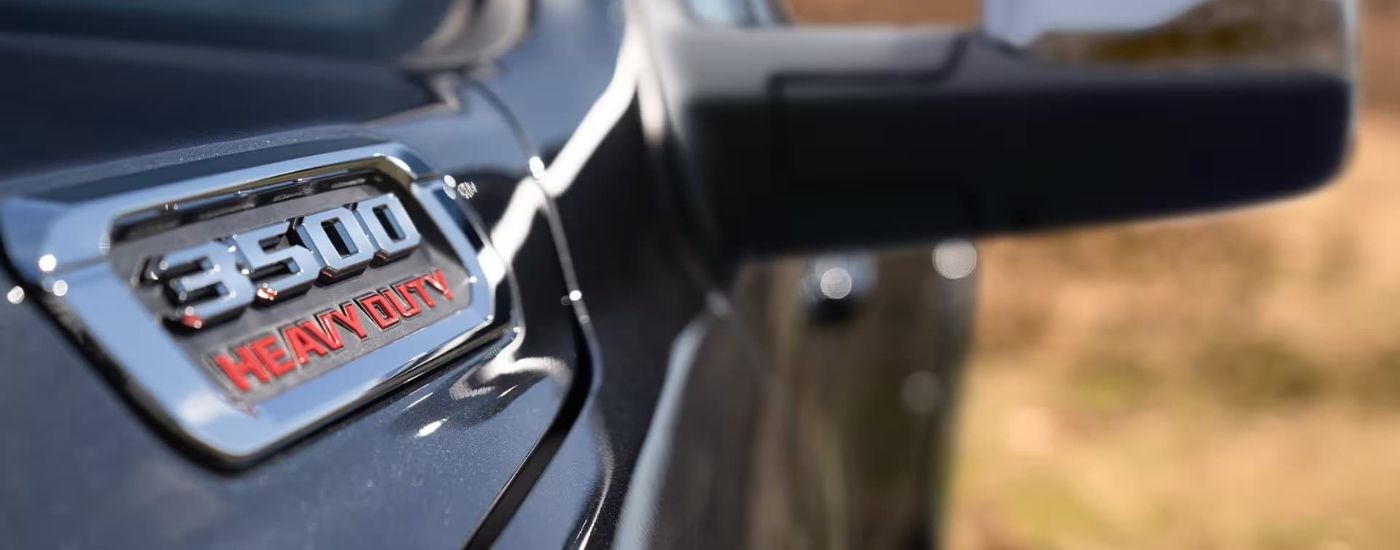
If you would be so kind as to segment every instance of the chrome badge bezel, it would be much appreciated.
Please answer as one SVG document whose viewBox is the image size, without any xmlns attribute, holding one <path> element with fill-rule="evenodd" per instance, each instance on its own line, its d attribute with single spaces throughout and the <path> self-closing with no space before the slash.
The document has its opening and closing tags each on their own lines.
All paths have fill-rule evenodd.
<svg viewBox="0 0 1400 550">
<path fill-rule="evenodd" d="M 38 196 L 10 198 L 0 205 L 0 229 L 11 264 L 22 280 L 84 344 L 117 370 L 123 388 L 158 421 L 219 463 L 236 465 L 248 462 L 477 347 L 485 330 L 496 324 L 496 287 L 505 280 L 505 266 L 482 233 L 461 212 L 451 213 L 437 194 L 444 193 L 443 178 L 433 178 L 427 165 L 400 144 L 383 143 L 269 163 L 97 197 Z M 248 193 L 270 185 L 343 171 L 374 168 L 405 188 L 438 227 L 470 277 L 468 306 L 258 403 L 231 395 L 182 349 L 172 333 L 136 298 L 127 279 L 112 268 L 110 254 L 112 229 L 122 217 L 193 200 Z"/>
</svg>

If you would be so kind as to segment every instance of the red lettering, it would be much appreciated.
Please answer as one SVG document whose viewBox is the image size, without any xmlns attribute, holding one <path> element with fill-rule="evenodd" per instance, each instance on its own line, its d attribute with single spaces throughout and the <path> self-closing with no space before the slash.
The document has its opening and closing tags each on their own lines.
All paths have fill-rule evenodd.
<svg viewBox="0 0 1400 550">
<path fill-rule="evenodd" d="M 348 330 L 361 339 L 368 338 L 361 311 L 381 330 L 386 330 L 398 324 L 401 320 L 419 315 L 427 308 L 436 308 L 437 302 L 427 288 L 431 288 L 450 302 L 454 297 L 445 275 L 440 269 L 427 274 L 415 277 L 316 314 L 312 318 L 284 326 L 278 334 L 266 334 L 244 345 L 210 356 L 213 362 L 239 392 L 250 392 L 251 386 L 250 377 L 264 384 L 296 370 L 297 366 L 309 363 L 313 356 L 325 357 L 346 346 L 340 330 Z"/>
<path fill-rule="evenodd" d="M 400 317 L 405 318 L 409 318 L 415 316 L 421 312 L 421 307 L 408 295 L 388 289 L 380 290 L 380 295 L 382 296 L 394 306 Z"/>
<path fill-rule="evenodd" d="M 384 330 L 398 323 L 400 319 L 393 306 L 388 300 L 376 293 L 361 297 L 356 300 L 365 311 L 373 322 L 382 330 Z"/>
<path fill-rule="evenodd" d="M 425 303 L 428 308 L 435 308 L 435 303 L 431 296 L 426 292 L 424 277 L 416 277 L 407 281 L 395 285 L 396 289 L 407 298 L 409 297 L 411 292 L 417 295 L 419 299 Z"/>
<path fill-rule="evenodd" d="M 280 377 L 295 369 L 295 364 L 287 356 L 286 352 L 275 335 L 268 335 L 250 342 L 247 346 L 258 358 L 269 372 L 276 376 Z"/>
<path fill-rule="evenodd" d="M 313 332 L 326 345 L 332 350 L 340 350 L 344 345 L 336 325 L 349 329 L 360 339 L 366 338 L 367 334 L 358 314 L 359 309 L 347 302 L 341 305 L 339 310 L 333 309 L 321 313 L 316 316 L 320 328 L 308 321 L 301 323 L 302 327 Z"/>
<path fill-rule="evenodd" d="M 435 270 L 434 272 L 422 277 L 422 280 L 439 292 L 449 300 L 453 300 L 453 294 L 450 288 L 447 284 L 445 276 L 441 270 Z"/>
<path fill-rule="evenodd" d="M 293 355 L 299 364 L 306 364 L 309 360 L 309 353 L 314 353 L 319 356 L 324 356 L 330 353 L 329 349 L 314 337 L 305 329 L 296 325 L 289 325 L 282 329 L 283 337 L 291 349 Z M 304 324 L 313 324 L 308 321 Z M 339 340 L 338 333 L 335 338 Z"/>
<path fill-rule="evenodd" d="M 239 391 L 247 392 L 251 389 L 246 376 L 251 374 L 262 383 L 270 383 L 271 377 L 262 362 L 248 346 L 240 346 L 233 351 L 238 357 L 238 362 L 235 362 L 225 354 L 218 354 L 213 357 L 214 362 Z"/>
<path fill-rule="evenodd" d="M 323 313 L 319 318 L 320 322 L 312 321 L 302 321 L 298 326 L 307 333 L 312 335 L 331 351 L 335 351 L 343 348 L 343 342 L 338 331 L 331 323 L 328 318 L 329 313 Z"/>
</svg>

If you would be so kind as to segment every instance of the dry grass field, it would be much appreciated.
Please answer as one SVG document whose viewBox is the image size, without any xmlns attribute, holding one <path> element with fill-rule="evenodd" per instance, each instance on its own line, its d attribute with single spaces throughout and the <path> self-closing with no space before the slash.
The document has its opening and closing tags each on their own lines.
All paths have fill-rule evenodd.
<svg viewBox="0 0 1400 550">
<path fill-rule="evenodd" d="M 1400 2 L 1375 0 L 1364 4 L 1363 105 L 1351 166 L 1335 185 L 1308 196 L 1245 210 L 1183 220 L 984 241 L 977 339 L 969 368 L 956 460 L 947 547 L 958 549 L 1400 549 L 1400 325 L 1400 118 Z M 936 0 L 794 0 L 795 12 L 809 22 L 959 19 L 965 13 Z"/>
<path fill-rule="evenodd" d="M 1400 170 L 1400 117 L 1377 107 L 1364 113 L 1351 169 L 1333 187 L 1311 196 L 1242 212 L 1157 224 L 985 242 L 978 337 L 969 372 L 954 479 L 952 548 L 1211 548 L 1328 549 L 1400 547 L 1400 400 L 1400 250 L 1400 188 L 1393 183 Z"/>
</svg>

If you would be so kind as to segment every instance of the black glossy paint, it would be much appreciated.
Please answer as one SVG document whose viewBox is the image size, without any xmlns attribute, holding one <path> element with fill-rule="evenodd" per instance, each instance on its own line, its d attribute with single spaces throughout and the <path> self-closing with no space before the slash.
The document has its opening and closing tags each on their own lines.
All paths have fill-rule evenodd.
<svg viewBox="0 0 1400 550">
<path fill-rule="evenodd" d="M 531 155 L 552 166 L 614 76 L 625 29 L 617 0 L 539 0 L 528 37 L 494 67 L 460 83 L 460 111 L 441 105 L 376 123 L 369 120 L 433 102 L 417 82 L 399 73 L 329 61 L 325 68 L 379 83 L 356 90 L 336 87 L 341 80 L 308 73 L 315 86 L 284 96 L 270 92 L 256 67 L 265 57 L 226 53 L 237 71 L 190 66 L 181 50 L 108 51 L 101 56 L 117 81 L 126 62 L 139 71 L 152 54 L 181 68 L 150 73 L 180 81 L 179 96 L 198 91 L 204 73 L 219 73 L 205 105 L 159 104 L 150 82 L 127 82 L 107 96 L 94 89 L 74 93 L 71 117 L 16 116 L 14 129 L 38 140 L 0 156 L 0 198 L 121 175 L 187 167 L 194 162 L 288 146 L 314 149 L 334 139 L 389 140 L 403 143 L 433 166 L 479 188 L 469 205 L 512 270 L 524 330 L 514 347 L 477 366 L 461 360 L 380 400 L 264 462 L 238 472 L 221 471 L 183 452 L 125 403 L 109 370 L 91 361 L 33 300 L 0 306 L 0 334 L 22 335 L 0 349 L 0 428 L 9 443 L 0 447 L 0 531 L 17 547 L 272 547 L 378 548 L 509 547 L 520 548 L 752 544 L 766 501 L 752 499 L 760 482 L 773 479 L 756 453 L 767 436 L 759 418 L 790 425 L 797 410 L 774 408 L 790 344 L 766 330 L 775 297 L 789 299 L 796 283 L 778 277 L 764 292 L 746 292 L 732 282 L 748 280 L 738 267 L 704 259 L 690 238 L 645 134 L 641 105 L 628 93 L 626 110 L 600 130 L 606 135 L 567 182 L 551 169 L 545 186 L 526 176 Z M 938 345 L 958 340 L 969 304 L 949 297 L 937 314 L 950 327 Z M 46 53 L 26 54 L 18 41 L 0 63 L 34 70 Z M 39 97 L 36 112 L 61 112 L 64 102 Z M 898 473 L 919 496 L 926 483 L 907 469 Z M 956 365 L 958 346 L 947 345 L 935 360 Z M 965 299 L 968 288 L 933 282 L 934 288 Z M 825 365 L 859 374 L 862 361 Z M 924 433 L 934 424 L 922 421 L 903 434 Z M 12 286 L 12 276 L 0 271 L 0 290 Z M 45 126 L 56 117 L 68 128 Z"/>
<path fill-rule="evenodd" d="M 573 255 L 573 266 L 586 303 L 597 354 L 597 380 L 580 420 L 557 456 L 501 537 L 502 545 L 517 547 L 571 546 L 585 542 L 606 547 L 614 538 L 624 498 L 655 408 L 675 341 L 695 317 L 707 314 L 706 295 L 717 287 L 705 283 L 698 266 L 660 194 L 645 155 L 634 108 L 607 137 L 568 190 L 555 200 Z M 568 523 L 545 522 L 542 517 L 572 517 Z"/>
<path fill-rule="evenodd" d="M 14 444 L 1 446 L 0 529 L 16 547 L 173 547 L 452 547 L 465 542 L 530 452 L 548 436 L 556 414 L 567 402 L 585 351 L 570 309 L 559 304 L 568 292 L 542 208 L 507 210 L 501 206 L 515 194 L 536 192 L 533 184 L 519 179 L 525 163 L 498 114 L 478 96 L 469 96 L 465 113 L 383 127 L 314 129 L 250 143 L 241 142 L 8 181 L 1 186 L 6 194 L 83 182 L 93 174 L 111 175 L 275 143 L 308 143 L 351 136 L 431 143 L 420 152 L 431 163 L 477 183 L 480 193 L 470 202 L 489 232 L 516 231 L 510 263 L 519 290 L 517 311 L 527 328 L 509 349 L 473 368 L 473 357 L 450 365 L 245 472 L 222 472 L 183 454 L 123 401 L 107 371 L 84 356 L 33 300 L 0 306 L 0 328 L 21 338 L 6 346 L 0 385 L 0 428 Z"/>
<path fill-rule="evenodd" d="M 194 46 L 176 46 L 36 34 L 0 33 L 0 64 L 7 76 L 0 84 L 0 115 L 8 134 L 0 151 L 0 172 L 7 174 L 58 170 L 105 161 L 132 162 L 144 155 L 332 124 L 356 124 L 430 103 L 432 95 L 410 76 L 384 65 L 273 53 L 237 52 Z"/>
<path fill-rule="evenodd" d="M 440 25 L 451 0 L 358 0 L 350 3 L 337 0 L 245 0 L 238 2 L 186 2 L 182 0 L 141 0 L 122 2 L 99 0 L 10 0 L 0 3 L 0 30 L 67 35 L 100 36 L 127 40 L 184 43 L 259 50 L 290 51 L 344 57 L 390 59 L 412 51 Z"/>
</svg>

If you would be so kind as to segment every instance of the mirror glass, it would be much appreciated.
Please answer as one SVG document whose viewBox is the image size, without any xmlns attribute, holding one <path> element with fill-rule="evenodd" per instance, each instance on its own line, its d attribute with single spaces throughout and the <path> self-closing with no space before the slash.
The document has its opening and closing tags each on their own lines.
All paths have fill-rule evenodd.
<svg viewBox="0 0 1400 550">
<path fill-rule="evenodd" d="M 1350 74 L 1349 60 L 1353 49 L 1354 3 L 1348 0 L 1131 0 L 985 0 L 983 30 L 989 35 L 1043 59 L 1076 64 L 1169 67 L 1207 67 L 1248 65 L 1275 68 L 1307 68 Z"/>
</svg>

